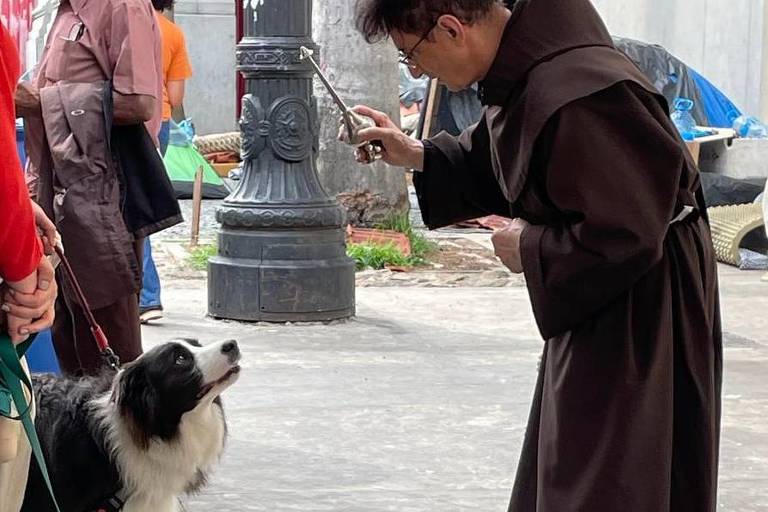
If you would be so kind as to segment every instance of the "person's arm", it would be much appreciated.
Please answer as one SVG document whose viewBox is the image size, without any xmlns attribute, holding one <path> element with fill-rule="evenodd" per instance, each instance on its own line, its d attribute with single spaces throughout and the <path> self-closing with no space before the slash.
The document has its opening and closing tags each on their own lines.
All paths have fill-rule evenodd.
<svg viewBox="0 0 768 512">
<path fill-rule="evenodd" d="M 171 80 L 166 83 L 166 87 L 170 104 L 172 108 L 177 108 L 183 105 L 185 90 L 185 80 Z"/>
<path fill-rule="evenodd" d="M 0 161 L 0 277 L 7 281 L 21 281 L 33 273 L 42 255 L 41 246 L 37 235 L 32 208 L 17 155 L 15 125 L 14 95 L 15 83 L 10 82 L 12 74 L 8 69 L 0 69 L 0 125 L 0 153 L 3 157 Z M 0 60 L 0 67 L 5 68 L 6 58 Z"/>
<path fill-rule="evenodd" d="M 580 325 L 629 289 L 662 259 L 664 240 L 674 214 L 685 151 L 674 133 L 669 133 L 653 115 L 639 106 L 635 93 L 624 84 L 576 102 L 563 108 L 554 122 L 553 139 L 546 170 L 546 189 L 550 200 L 569 220 L 555 224 L 526 226 L 522 233 L 520 243 L 522 263 L 537 323 L 545 339 L 559 335 Z"/>
<path fill-rule="evenodd" d="M 155 43 L 156 34 L 154 14 L 149 4 L 145 5 L 129 2 L 116 2 L 112 13 L 111 30 L 107 37 L 110 41 L 109 48 L 109 56 L 113 66 L 113 82 L 114 120 L 116 124 L 138 124 L 153 119 L 161 93 L 158 89 L 159 78 L 157 74 L 158 67 L 156 62 Z"/>
<path fill-rule="evenodd" d="M 166 83 L 166 88 L 172 112 L 172 118 L 178 122 L 183 121 L 185 117 L 183 106 L 185 91 L 185 79 L 179 80 L 171 80 Z"/>
<path fill-rule="evenodd" d="M 138 94 L 126 95 L 117 92 L 113 92 L 113 110 L 114 122 L 119 125 L 126 125 L 137 124 L 150 121 L 154 116 L 156 108 L 156 99 L 148 95 L 136 95 Z"/>
<path fill-rule="evenodd" d="M 36 86 L 29 82 L 25 81 L 18 84 L 15 94 L 15 107 L 17 116 L 25 119 L 32 118 L 39 118 L 41 115 L 41 108 L 40 93 Z"/>
<path fill-rule="evenodd" d="M 425 224 L 432 230 L 463 221 L 489 215 L 510 216 L 509 205 L 496 178 L 490 161 L 489 136 L 484 117 L 478 124 L 469 128 L 457 138 L 442 132 L 429 140 L 417 141 L 407 136 L 383 113 L 364 107 L 355 107 L 356 111 L 373 119 L 378 127 L 360 131 L 359 136 L 362 140 L 380 140 L 384 148 L 383 159 L 391 165 L 414 169 L 414 184 Z"/>
<path fill-rule="evenodd" d="M 185 37 L 180 28 L 176 27 L 176 43 L 172 52 L 170 64 L 168 68 L 165 84 L 169 102 L 171 107 L 172 117 L 175 121 L 180 122 L 186 118 L 183 105 L 184 101 L 186 80 L 192 77 L 192 68 L 187 50 Z"/>
<path fill-rule="evenodd" d="M 38 238 L 33 210 L 16 153 L 15 122 L 16 115 L 14 106 L 15 88 L 14 72 L 8 68 L 9 57 L 3 54 L 0 60 L 0 154 L 5 156 L 0 161 L 0 275 L 9 293 L 35 294 L 38 284 L 38 267 L 44 259 L 41 245 Z M 17 343 L 24 340 L 30 331 L 28 327 L 36 318 L 14 315 L 6 297 L 0 308 L 1 314 L 6 316 L 6 327 L 13 342 Z M 52 306 L 52 301 L 48 301 L 43 306 Z"/>
<path fill-rule="evenodd" d="M 137 124 L 151 120 L 154 115 L 156 106 L 156 100 L 152 95 L 132 94 L 122 94 L 113 90 L 113 114 L 115 123 L 123 125 Z M 40 93 L 35 86 L 28 82 L 21 83 L 15 97 L 16 108 L 20 117 L 27 118 L 41 117 Z"/>
<path fill-rule="evenodd" d="M 115 123 L 124 125 L 141 123 L 151 120 L 155 112 L 156 100 L 152 95 L 132 94 L 122 94 L 113 90 L 113 114 Z M 26 119 L 31 118 L 38 118 L 42 115 L 41 111 L 40 92 L 31 82 L 24 82 L 19 85 L 15 98 L 15 104 L 18 116 Z"/>
</svg>

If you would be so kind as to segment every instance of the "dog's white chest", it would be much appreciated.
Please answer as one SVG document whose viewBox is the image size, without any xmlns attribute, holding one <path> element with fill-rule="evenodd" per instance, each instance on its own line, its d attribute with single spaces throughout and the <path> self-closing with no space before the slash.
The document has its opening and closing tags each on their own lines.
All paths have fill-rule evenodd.
<svg viewBox="0 0 768 512">
<path fill-rule="evenodd" d="M 225 428 L 223 415 L 219 406 L 210 404 L 187 413 L 182 419 L 179 436 L 175 441 L 168 443 L 157 440 L 152 440 L 147 450 L 142 450 L 133 445 L 125 446 L 117 451 L 117 460 L 122 472 L 127 498 L 124 512 L 178 512 L 178 497 L 182 494 L 217 462 L 224 446 Z"/>
</svg>

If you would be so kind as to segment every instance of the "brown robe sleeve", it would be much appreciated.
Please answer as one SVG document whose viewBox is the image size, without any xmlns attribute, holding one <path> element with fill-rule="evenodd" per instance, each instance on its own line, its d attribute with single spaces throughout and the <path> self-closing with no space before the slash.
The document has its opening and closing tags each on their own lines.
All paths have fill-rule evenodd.
<svg viewBox="0 0 768 512">
<path fill-rule="evenodd" d="M 509 204 L 502 192 L 491 166 L 488 131 L 484 118 L 479 123 L 469 128 L 458 137 L 454 137 L 444 132 L 424 142 L 425 150 L 425 162 L 423 172 L 414 173 L 414 184 L 425 224 L 431 229 L 435 229 L 463 221 L 489 215 L 510 216 Z"/>
<path fill-rule="evenodd" d="M 521 248 L 523 265 L 537 323 L 545 340 L 562 334 L 584 322 L 628 289 L 662 257 L 663 242 L 674 213 L 684 156 L 676 135 L 668 132 L 637 97 L 644 94 L 624 83 L 566 106 L 553 120 L 551 150 L 546 167 L 546 193 L 566 220 L 560 224 L 531 226 L 522 233 Z"/>
</svg>

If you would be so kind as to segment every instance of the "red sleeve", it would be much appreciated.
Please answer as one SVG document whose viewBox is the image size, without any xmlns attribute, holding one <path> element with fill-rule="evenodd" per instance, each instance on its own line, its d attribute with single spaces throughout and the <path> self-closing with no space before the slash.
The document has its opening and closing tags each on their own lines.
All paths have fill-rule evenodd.
<svg viewBox="0 0 768 512">
<path fill-rule="evenodd" d="M 14 93 L 19 69 L 18 57 L 14 44 L 3 25 L 0 37 L 0 155 L 4 155 L 0 160 L 0 278 L 11 281 L 18 281 L 30 275 L 37 267 L 42 256 L 42 252 L 35 225 L 29 197 L 24 181 L 16 149 Z"/>
</svg>

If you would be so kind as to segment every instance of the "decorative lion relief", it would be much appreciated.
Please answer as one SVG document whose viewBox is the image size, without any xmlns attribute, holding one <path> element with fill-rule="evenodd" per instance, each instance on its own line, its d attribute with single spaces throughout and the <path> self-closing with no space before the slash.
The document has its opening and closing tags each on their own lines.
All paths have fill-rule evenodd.
<svg viewBox="0 0 768 512">
<path fill-rule="evenodd" d="M 283 97 L 276 100 L 271 106 L 267 116 L 258 97 L 248 94 L 243 97 L 240 125 L 242 139 L 241 148 L 241 157 L 243 161 L 256 159 L 269 144 L 276 157 L 289 162 L 301 162 L 310 156 L 314 143 L 315 128 L 309 105 L 303 99 L 294 97 Z"/>
<path fill-rule="evenodd" d="M 269 141 L 273 150 L 277 156 L 287 161 L 294 162 L 302 161 L 310 156 L 312 145 L 312 119 L 309 107 L 303 99 L 294 97 L 284 97 L 275 101 L 271 107 L 269 115 L 270 131 Z"/>
<path fill-rule="evenodd" d="M 242 99 L 241 117 L 239 122 L 241 133 L 241 159 L 245 161 L 257 158 L 260 153 L 266 148 L 266 138 L 268 134 L 268 128 L 265 132 L 265 123 L 268 124 L 264 110 L 258 97 L 251 94 L 245 94 Z"/>
</svg>

